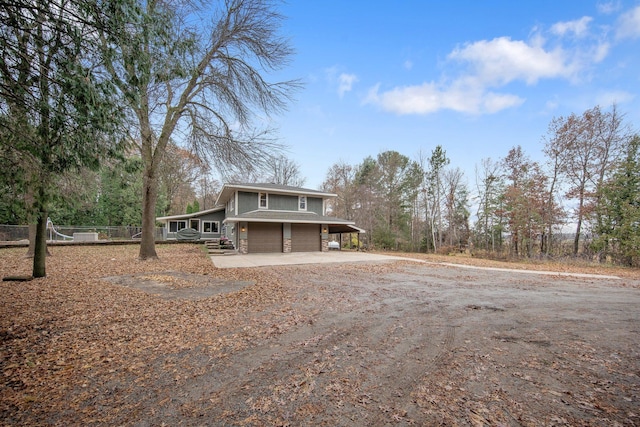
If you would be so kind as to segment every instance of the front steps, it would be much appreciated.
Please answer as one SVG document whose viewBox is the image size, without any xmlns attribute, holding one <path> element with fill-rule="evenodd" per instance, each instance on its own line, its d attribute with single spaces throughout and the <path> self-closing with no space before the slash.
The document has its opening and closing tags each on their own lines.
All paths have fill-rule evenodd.
<svg viewBox="0 0 640 427">
<path fill-rule="evenodd" d="M 237 255 L 237 250 L 231 246 L 224 246 L 220 245 L 219 239 L 215 239 L 211 240 L 208 240 L 204 242 L 206 248 L 210 256 L 231 255 Z"/>
</svg>

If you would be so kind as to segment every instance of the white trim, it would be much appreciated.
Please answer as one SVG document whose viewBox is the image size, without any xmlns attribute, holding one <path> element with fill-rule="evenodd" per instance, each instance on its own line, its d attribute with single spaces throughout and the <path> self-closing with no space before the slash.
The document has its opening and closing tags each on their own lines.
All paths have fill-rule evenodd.
<svg viewBox="0 0 640 427">
<path fill-rule="evenodd" d="M 232 188 L 242 190 L 248 190 L 255 191 L 272 193 L 293 194 L 304 194 L 309 196 L 322 197 L 337 197 L 337 194 L 333 193 L 328 193 L 316 190 L 292 187 L 291 189 L 287 188 L 280 188 L 267 186 L 253 185 L 246 185 L 224 184 L 223 187 Z"/>
<path fill-rule="evenodd" d="M 220 225 L 220 221 L 202 221 L 202 228 L 201 232 L 203 233 L 220 234 L 221 234 Z M 209 231 L 205 231 L 205 228 L 207 224 L 211 225 L 211 230 Z M 217 230 L 213 231 L 213 224 L 216 224 L 215 228 L 217 228 Z"/>
<path fill-rule="evenodd" d="M 269 193 L 267 192 L 262 191 L 257 193 L 258 195 L 258 209 L 259 209 L 263 210 L 268 209 L 269 201 Z M 265 197 L 265 206 L 262 206 L 262 195 L 266 196 Z"/>
<path fill-rule="evenodd" d="M 161 217 L 157 217 L 155 221 L 165 221 L 183 219 L 188 219 L 219 211 L 225 210 L 225 206 L 217 206 L 213 208 L 189 214 L 184 214 L 176 215 Z"/>
</svg>

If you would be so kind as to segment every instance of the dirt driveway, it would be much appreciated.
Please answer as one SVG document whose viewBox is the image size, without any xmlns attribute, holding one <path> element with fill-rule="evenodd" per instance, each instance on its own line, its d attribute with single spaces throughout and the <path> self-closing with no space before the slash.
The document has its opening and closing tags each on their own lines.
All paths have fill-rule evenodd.
<svg viewBox="0 0 640 427">
<path fill-rule="evenodd" d="M 95 367 L 81 385 L 64 391 L 72 403 L 64 412 L 23 414 L 3 413 L 9 425 L 31 420 L 42 424 L 91 425 L 243 425 L 402 426 L 415 425 L 468 426 L 640 426 L 640 280 L 536 275 L 512 272 L 468 269 L 432 264 L 393 262 L 374 264 L 281 266 L 250 269 L 255 276 L 279 278 L 278 297 L 251 307 L 248 299 L 231 321 L 208 325 L 190 338 L 193 345 L 166 351 L 158 342 L 152 355 L 138 345 L 128 353 L 132 367 L 114 366 Z M 211 316 L 217 308 L 208 298 L 197 301 L 175 295 L 163 307 L 189 316 L 198 303 Z M 110 293 L 125 292 L 126 282 L 109 283 Z M 258 286 L 244 281 L 242 293 Z M 277 292 L 266 285 L 260 293 Z M 130 326 L 128 340 L 135 340 Z"/>
<path fill-rule="evenodd" d="M 253 425 L 504 425 L 508 426 L 577 425 L 640 425 L 640 291 L 638 282 L 548 277 L 513 273 L 406 264 L 401 266 L 379 266 L 373 275 L 369 267 L 342 267 L 320 271 L 299 267 L 280 268 L 277 273 L 290 277 L 298 297 L 292 302 L 297 312 L 305 313 L 304 321 L 282 334 L 235 354 L 180 388 L 187 396 L 202 396 L 198 412 L 206 419 L 224 424 Z"/>
</svg>

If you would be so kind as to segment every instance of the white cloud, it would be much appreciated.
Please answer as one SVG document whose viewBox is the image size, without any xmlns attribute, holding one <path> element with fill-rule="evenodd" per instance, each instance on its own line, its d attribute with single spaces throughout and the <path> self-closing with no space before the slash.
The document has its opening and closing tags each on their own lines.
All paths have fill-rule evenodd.
<svg viewBox="0 0 640 427">
<path fill-rule="evenodd" d="M 351 91 L 353 86 L 358 80 L 357 76 L 355 74 L 351 74 L 341 73 L 338 78 L 338 93 L 341 98 L 346 92 Z"/>
<path fill-rule="evenodd" d="M 480 109 L 484 112 L 489 113 L 495 113 L 505 109 L 515 107 L 520 105 L 526 101 L 522 98 L 511 94 L 499 94 L 491 92 L 487 92 L 481 99 Z"/>
<path fill-rule="evenodd" d="M 595 45 L 591 52 L 592 52 L 591 59 L 592 61 L 596 63 L 600 62 L 605 59 L 609 52 L 611 47 L 609 43 L 603 42 L 602 43 Z"/>
<path fill-rule="evenodd" d="M 378 105 L 385 110 L 399 114 L 430 114 L 444 109 L 471 114 L 489 114 L 521 105 L 525 100 L 518 95 L 498 92 L 494 89 L 502 87 L 514 81 L 523 81 L 531 85 L 543 78 L 569 78 L 576 72 L 567 55 L 560 49 L 544 50 L 542 38 L 536 37 L 532 42 L 514 41 L 506 37 L 469 43 L 456 49 L 448 55 L 448 61 L 461 63 L 463 67 L 462 74 L 448 83 L 426 82 L 420 85 L 397 87 L 381 93 L 378 86 L 371 89 L 365 103 Z"/>
<path fill-rule="evenodd" d="M 335 66 L 324 69 L 325 77 L 328 83 L 333 87 L 337 87 L 337 91 L 338 95 L 342 98 L 346 92 L 348 92 L 352 90 L 354 84 L 359 81 L 358 77 L 354 74 L 348 74 L 340 71 L 338 66 Z"/>
<path fill-rule="evenodd" d="M 411 70 L 413 67 L 413 62 L 411 60 L 407 60 L 403 63 L 403 67 L 408 70 Z"/>
<path fill-rule="evenodd" d="M 469 114 L 492 113 L 522 104 L 525 100 L 514 95 L 489 92 L 483 92 L 481 88 L 467 87 L 465 83 L 461 81 L 450 87 L 440 87 L 434 83 L 425 83 L 421 85 L 398 87 L 388 91 L 380 93 L 378 84 L 370 90 L 364 103 L 379 105 L 383 110 L 402 115 L 409 114 L 429 114 L 445 109 Z"/>
<path fill-rule="evenodd" d="M 449 55 L 450 59 L 465 61 L 474 69 L 476 74 L 486 82 L 493 84 L 506 84 L 515 80 L 523 80 L 529 84 L 533 84 L 542 78 L 570 77 L 575 71 L 569 62 L 565 52 L 558 48 L 547 52 L 539 42 L 529 43 L 522 41 L 514 41 L 507 37 L 502 37 L 488 41 L 484 40 L 468 44 L 455 50 Z"/>
<path fill-rule="evenodd" d="M 617 22 L 616 35 L 617 39 L 624 39 L 629 38 L 634 39 L 640 37 L 640 6 L 636 6 L 635 8 L 621 15 Z"/>
<path fill-rule="evenodd" d="M 457 47 L 448 55 L 442 79 L 427 81 L 420 84 L 400 86 L 381 91 L 379 84 L 371 89 L 363 103 L 378 106 L 387 111 L 399 114 L 430 114 L 442 110 L 449 110 L 470 114 L 490 114 L 522 105 L 526 100 L 516 93 L 511 93 L 503 88 L 518 81 L 532 86 L 545 79 L 561 79 L 576 83 L 588 75 L 587 71 L 595 64 L 604 60 L 610 52 L 611 44 L 604 39 L 595 36 L 589 31 L 593 18 L 585 16 L 577 20 L 557 23 L 546 32 L 537 27 L 528 40 L 512 40 L 509 36 L 466 43 Z M 640 6 L 638 9 L 638 28 L 640 28 Z"/>
<path fill-rule="evenodd" d="M 564 36 L 570 34 L 572 34 L 579 38 L 583 37 L 588 34 L 589 27 L 589 23 L 594 19 L 587 16 L 585 16 L 577 20 L 555 23 L 551 28 L 551 32 L 559 36 Z"/>
<path fill-rule="evenodd" d="M 619 10 L 621 6 L 619 1 L 610 1 L 606 2 L 599 2 L 597 5 L 598 12 L 606 15 L 611 14 L 618 11 Z"/>
</svg>

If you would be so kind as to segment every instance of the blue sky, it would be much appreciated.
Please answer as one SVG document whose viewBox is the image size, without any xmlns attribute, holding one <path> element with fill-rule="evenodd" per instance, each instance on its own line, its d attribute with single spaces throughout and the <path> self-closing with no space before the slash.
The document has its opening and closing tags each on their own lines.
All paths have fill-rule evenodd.
<svg viewBox="0 0 640 427">
<path fill-rule="evenodd" d="M 332 164 L 341 161 L 354 165 L 385 150 L 395 150 L 413 159 L 421 152 L 427 155 L 439 144 L 445 149 L 453 167 L 461 167 L 471 190 L 475 187 L 475 167 L 482 158 L 501 159 L 512 146 L 520 145 L 532 159 L 541 160 L 542 139 L 552 118 L 582 112 L 597 105 L 607 109 L 614 101 L 636 131 L 640 127 L 640 1 L 529 0 L 513 1 L 376 1 L 292 0 L 279 9 L 287 18 L 281 32 L 291 39 L 297 53 L 290 65 L 277 78 L 301 78 L 305 85 L 286 113 L 273 118 L 282 142 L 289 146 L 288 156 L 299 163 L 308 188 L 319 188 Z"/>
</svg>

